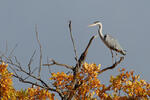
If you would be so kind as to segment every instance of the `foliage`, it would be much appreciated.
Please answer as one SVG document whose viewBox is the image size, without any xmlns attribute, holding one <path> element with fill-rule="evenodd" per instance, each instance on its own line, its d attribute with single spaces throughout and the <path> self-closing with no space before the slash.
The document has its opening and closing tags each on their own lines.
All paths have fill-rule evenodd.
<svg viewBox="0 0 150 100">
<path fill-rule="evenodd" d="M 101 65 L 92 64 L 84 63 L 81 69 L 77 75 L 78 83 L 79 87 L 75 90 L 71 87 L 71 85 L 73 81 L 73 74 L 69 73 L 70 74 L 67 74 L 63 72 L 52 73 L 52 78 L 51 76 L 50 80 L 53 80 L 53 86 L 57 89 L 55 90 L 59 89 L 62 91 L 63 95 L 67 95 L 71 92 L 75 92 L 74 99 L 75 100 L 83 99 L 86 100 L 95 100 L 99 99 L 112 100 L 123 100 L 132 99 L 136 100 L 141 99 L 147 100 L 150 96 L 150 84 L 148 84 L 145 80 L 139 79 L 141 77 L 138 75 L 134 75 L 134 71 L 129 71 L 131 72 L 125 71 L 125 69 L 124 68 L 119 70 L 120 74 L 116 76 L 111 76 L 110 79 L 110 83 L 107 87 L 106 85 L 101 83 L 100 79 L 98 77 L 100 73 L 99 72 L 101 68 Z M 23 100 L 35 100 L 40 99 L 44 100 L 48 99 L 53 100 L 55 95 L 49 91 L 43 88 L 37 87 L 32 86 L 31 88 L 27 88 L 26 90 L 15 90 L 13 87 L 12 76 L 13 74 L 8 71 L 7 68 L 8 64 L 3 63 L 1 64 L 0 65 L 0 99 L 3 100 L 9 100 L 7 99 L 16 100 L 16 99 Z"/>
<path fill-rule="evenodd" d="M 9 66 L 4 64 L 6 63 L 2 63 L 0 66 L 0 98 L 4 100 L 6 100 L 11 98 L 15 98 L 15 94 L 14 91 L 15 91 L 12 85 L 13 81 L 12 83 L 12 73 L 9 73 L 7 69 L 7 66 Z"/>
<path fill-rule="evenodd" d="M 50 93 L 48 90 L 44 89 L 40 89 L 39 87 L 33 88 L 29 88 L 25 90 L 22 90 L 22 89 L 18 91 L 13 88 L 12 76 L 13 74 L 9 72 L 8 71 L 7 69 L 8 65 L 4 63 L 0 64 L 0 100 L 9 100 L 7 99 L 12 100 L 35 100 L 40 99 L 45 100 L 49 98 L 49 100 L 54 100 L 54 94 Z"/>
<path fill-rule="evenodd" d="M 76 90 L 72 90 L 71 84 L 73 80 L 73 75 L 71 74 L 67 74 L 63 72 L 59 73 L 52 73 L 52 77 L 49 79 L 54 81 L 53 85 L 57 88 L 63 90 L 63 94 L 66 95 L 67 95 L 68 92 L 75 92 L 75 94 L 74 99 L 77 100 L 82 99 L 86 100 L 93 99 L 112 99 L 116 100 L 123 99 L 137 99 L 142 98 L 146 100 L 150 97 L 150 84 L 146 83 L 146 81 L 144 80 L 139 80 L 139 75 L 132 75 L 135 73 L 132 71 L 128 72 L 127 70 L 126 73 L 124 68 L 118 71 L 121 73 L 115 77 L 113 76 L 111 76 L 110 81 L 110 85 L 106 86 L 105 84 L 101 84 L 101 82 L 98 78 L 100 68 L 100 64 L 99 66 L 96 66 L 96 64 L 90 64 L 84 63 L 82 67 L 80 72 L 78 73 L 77 78 L 78 78 L 80 87 Z M 112 93 L 109 92 L 111 91 Z"/>
</svg>

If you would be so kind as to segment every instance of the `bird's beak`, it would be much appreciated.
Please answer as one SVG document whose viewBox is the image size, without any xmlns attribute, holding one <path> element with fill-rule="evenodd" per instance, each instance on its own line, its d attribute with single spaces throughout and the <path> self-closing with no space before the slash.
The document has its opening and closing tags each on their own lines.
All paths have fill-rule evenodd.
<svg viewBox="0 0 150 100">
<path fill-rule="evenodd" d="M 88 27 L 96 26 L 94 25 L 96 24 L 92 24 L 88 25 Z"/>
</svg>

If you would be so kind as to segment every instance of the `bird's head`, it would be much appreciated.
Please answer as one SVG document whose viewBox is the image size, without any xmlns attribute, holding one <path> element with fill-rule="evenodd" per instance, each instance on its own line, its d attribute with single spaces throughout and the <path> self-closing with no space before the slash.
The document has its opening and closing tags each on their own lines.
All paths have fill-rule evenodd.
<svg viewBox="0 0 150 100">
<path fill-rule="evenodd" d="M 99 21 L 97 21 L 92 24 L 88 25 L 88 27 L 90 27 L 94 26 L 99 25 L 99 27 L 102 27 L 102 23 Z"/>
</svg>

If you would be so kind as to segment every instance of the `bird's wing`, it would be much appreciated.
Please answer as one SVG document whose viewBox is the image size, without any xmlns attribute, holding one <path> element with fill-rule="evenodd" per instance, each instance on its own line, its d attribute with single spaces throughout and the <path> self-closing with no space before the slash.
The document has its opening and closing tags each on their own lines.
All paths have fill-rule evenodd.
<svg viewBox="0 0 150 100">
<path fill-rule="evenodd" d="M 117 50 L 122 51 L 123 50 L 119 43 L 115 38 L 108 34 L 107 34 L 105 38 L 106 45 L 110 48 L 116 51 L 119 51 Z"/>
</svg>

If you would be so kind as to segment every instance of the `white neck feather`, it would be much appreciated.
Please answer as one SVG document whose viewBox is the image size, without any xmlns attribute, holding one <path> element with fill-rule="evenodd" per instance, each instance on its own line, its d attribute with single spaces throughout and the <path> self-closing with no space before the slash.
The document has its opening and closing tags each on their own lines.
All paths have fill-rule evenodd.
<svg viewBox="0 0 150 100">
<path fill-rule="evenodd" d="M 102 24 L 101 23 L 97 24 L 99 25 L 99 32 L 98 32 L 102 40 L 104 37 L 104 36 L 102 32 Z"/>
</svg>

